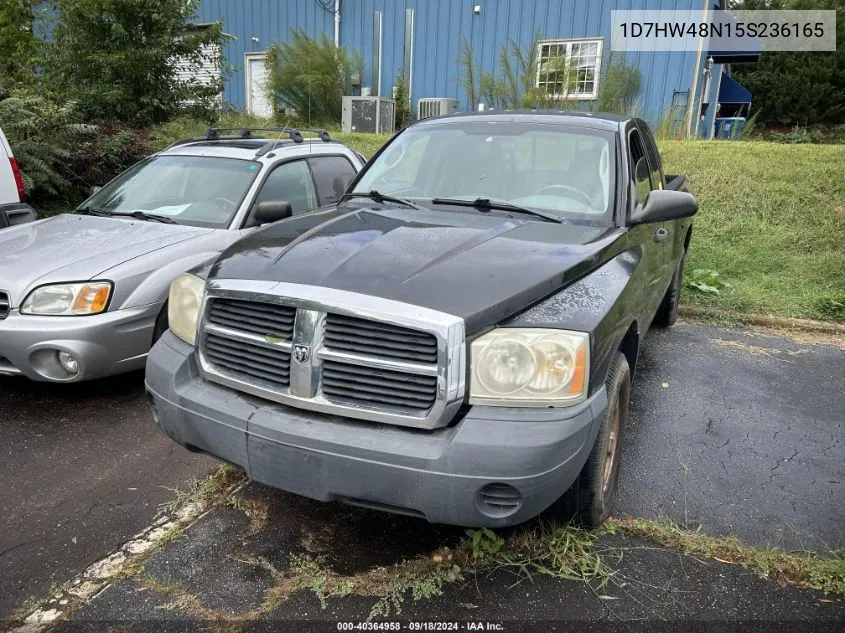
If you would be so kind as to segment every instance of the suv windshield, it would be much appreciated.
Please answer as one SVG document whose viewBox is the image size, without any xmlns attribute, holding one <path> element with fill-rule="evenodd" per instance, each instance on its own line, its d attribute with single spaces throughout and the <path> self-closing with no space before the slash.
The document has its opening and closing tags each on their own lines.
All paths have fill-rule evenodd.
<svg viewBox="0 0 845 633">
<path fill-rule="evenodd" d="M 377 192 L 419 202 L 437 198 L 468 200 L 483 199 L 556 214 L 563 218 L 610 221 L 613 207 L 613 133 L 587 128 L 499 120 L 486 122 L 425 124 L 413 127 L 401 134 L 369 164 L 352 193 Z"/>
<path fill-rule="evenodd" d="M 181 224 L 218 228 L 227 228 L 245 193 L 259 171 L 260 164 L 253 161 L 215 157 L 167 155 L 149 158 L 131 168 L 100 190 L 84 203 L 83 207 L 93 213 L 125 215 L 140 211 L 144 214 L 163 216 Z"/>
</svg>

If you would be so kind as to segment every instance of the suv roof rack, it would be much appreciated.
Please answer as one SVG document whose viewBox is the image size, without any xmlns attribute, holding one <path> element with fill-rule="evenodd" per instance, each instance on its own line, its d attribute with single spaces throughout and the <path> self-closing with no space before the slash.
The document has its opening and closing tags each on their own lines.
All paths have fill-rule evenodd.
<svg viewBox="0 0 845 633">
<path fill-rule="evenodd" d="M 239 138 L 254 138 L 253 132 L 264 132 L 287 133 L 290 139 L 298 144 L 304 141 L 301 132 L 310 132 L 316 134 L 323 142 L 331 142 L 332 140 L 328 132 L 324 129 L 281 127 L 269 127 L 265 128 L 209 128 L 206 135 L 206 140 L 218 140 L 220 132 L 239 132 Z"/>
<path fill-rule="evenodd" d="M 166 149 L 190 143 L 206 141 L 218 141 L 252 139 L 261 139 L 267 137 L 263 135 L 255 135 L 254 132 L 270 132 L 282 134 L 287 133 L 289 139 L 297 144 L 305 142 L 301 132 L 311 132 L 324 142 L 334 141 L 325 129 L 278 127 L 271 127 L 253 128 L 249 127 L 235 128 L 216 128 L 208 128 L 205 135 L 181 139 L 169 145 Z M 278 146 L 279 140 L 268 139 L 269 143 L 258 150 L 257 157 Z M 221 132 L 233 132 L 236 134 L 222 135 Z"/>
</svg>

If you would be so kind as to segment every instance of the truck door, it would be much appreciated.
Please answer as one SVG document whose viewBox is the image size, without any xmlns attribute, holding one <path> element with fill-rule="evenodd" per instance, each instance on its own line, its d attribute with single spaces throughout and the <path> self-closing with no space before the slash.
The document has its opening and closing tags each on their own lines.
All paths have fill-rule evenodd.
<svg viewBox="0 0 845 633">
<path fill-rule="evenodd" d="M 663 222 L 655 222 L 638 225 L 632 229 L 630 235 L 633 243 L 641 244 L 647 281 L 646 295 L 649 303 L 648 316 L 654 315 L 666 289 L 663 283 L 666 266 L 665 244 L 668 234 Z M 627 143 L 635 194 L 634 209 L 644 204 L 648 194 L 662 184 L 654 181 L 654 169 L 649 161 L 646 148 L 638 128 L 633 127 L 628 130 Z"/>
<path fill-rule="evenodd" d="M 676 268 L 676 262 L 679 261 L 683 244 L 683 237 L 680 227 L 681 220 L 665 221 L 662 225 L 665 232 L 665 238 L 663 242 L 664 271 L 663 286 L 668 287 Z M 639 124 L 642 141 L 651 167 L 651 179 L 656 189 L 665 189 L 665 180 L 662 167 L 662 162 L 652 134 L 645 124 L 641 122 Z"/>
</svg>

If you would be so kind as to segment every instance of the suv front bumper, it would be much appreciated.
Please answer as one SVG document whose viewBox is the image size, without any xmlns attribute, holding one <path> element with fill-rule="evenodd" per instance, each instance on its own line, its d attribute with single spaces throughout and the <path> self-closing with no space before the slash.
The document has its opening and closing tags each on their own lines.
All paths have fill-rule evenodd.
<svg viewBox="0 0 845 633">
<path fill-rule="evenodd" d="M 13 310 L 8 317 L 0 321 L 0 375 L 22 375 L 37 381 L 62 382 L 75 382 L 144 368 L 146 356 L 151 344 L 155 322 L 163 304 L 148 305 L 86 316 L 40 316 L 20 314 L 19 310 Z M 56 355 L 60 350 L 70 353 L 78 363 L 78 374 L 68 375 L 59 364 Z"/>
<path fill-rule="evenodd" d="M 473 406 L 457 424 L 432 431 L 421 431 L 305 411 L 256 398 L 201 379 L 192 348 L 168 331 L 152 350 L 147 361 L 146 386 L 156 422 L 169 437 L 192 450 L 205 452 L 244 469 L 255 481 L 321 501 L 336 501 L 424 517 L 431 522 L 490 527 L 518 524 L 542 512 L 572 485 L 587 459 L 608 402 L 603 389 L 576 407 L 535 409 Z"/>
</svg>

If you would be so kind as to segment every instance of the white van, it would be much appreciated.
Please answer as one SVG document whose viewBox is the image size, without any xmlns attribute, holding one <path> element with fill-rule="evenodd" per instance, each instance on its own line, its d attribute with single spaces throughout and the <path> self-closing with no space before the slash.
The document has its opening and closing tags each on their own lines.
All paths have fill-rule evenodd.
<svg viewBox="0 0 845 633">
<path fill-rule="evenodd" d="M 25 197 L 25 189 L 17 163 L 13 155 L 12 150 L 1 128 L 0 131 L 0 229 L 32 221 L 37 218 L 35 211 L 28 205 L 24 203 Z"/>
</svg>

